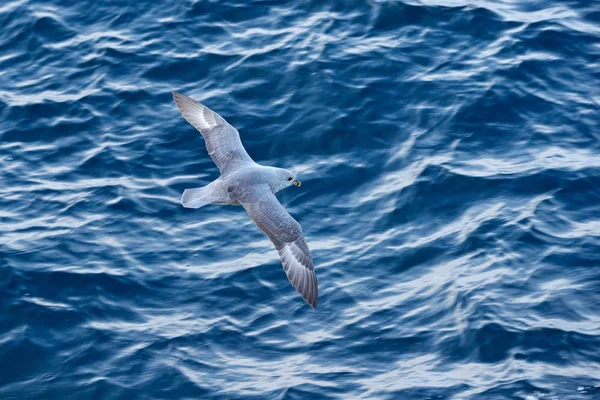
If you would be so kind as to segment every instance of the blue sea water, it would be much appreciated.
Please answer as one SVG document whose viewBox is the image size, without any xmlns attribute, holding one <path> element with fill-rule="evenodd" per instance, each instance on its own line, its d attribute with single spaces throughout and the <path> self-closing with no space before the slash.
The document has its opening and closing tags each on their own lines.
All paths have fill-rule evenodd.
<svg viewBox="0 0 600 400">
<path fill-rule="evenodd" d="M 588 0 L 225 1 L 3 0 L 0 9 L 0 399 L 600 399 L 600 2 Z M 193 96 L 221 114 L 238 129 L 249 154 L 259 163 L 293 169 L 304 184 L 281 192 L 279 199 L 301 224 L 312 252 L 320 285 L 319 308 L 313 311 L 287 281 L 274 247 L 240 207 L 210 206 L 193 211 L 178 204 L 182 190 L 207 184 L 219 175 L 198 133 L 180 115 L 171 98 L 172 89 Z"/>
</svg>

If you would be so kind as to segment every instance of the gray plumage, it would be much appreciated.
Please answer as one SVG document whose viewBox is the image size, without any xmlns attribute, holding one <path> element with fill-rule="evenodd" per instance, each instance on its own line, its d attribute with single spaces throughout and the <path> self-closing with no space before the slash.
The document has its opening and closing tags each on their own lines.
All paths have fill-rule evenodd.
<svg viewBox="0 0 600 400">
<path fill-rule="evenodd" d="M 185 190 L 181 201 L 184 207 L 197 208 L 210 204 L 242 205 L 256 224 L 269 238 L 273 243 L 280 256 L 285 273 L 292 284 L 307 303 L 316 309 L 318 300 L 318 286 L 311 255 L 300 225 L 285 209 L 278 201 L 274 194 L 291 185 L 301 186 L 294 174 L 287 170 L 279 168 L 262 166 L 254 162 L 243 147 L 238 131 L 212 110 L 187 96 L 173 92 L 174 99 L 184 118 L 202 134 L 209 154 L 221 172 L 221 176 L 205 187 Z"/>
</svg>

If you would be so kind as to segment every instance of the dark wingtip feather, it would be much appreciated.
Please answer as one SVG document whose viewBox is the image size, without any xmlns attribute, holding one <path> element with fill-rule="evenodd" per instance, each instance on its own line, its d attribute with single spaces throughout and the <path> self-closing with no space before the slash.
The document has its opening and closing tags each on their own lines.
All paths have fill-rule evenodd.
<svg viewBox="0 0 600 400">
<path fill-rule="evenodd" d="M 307 284 L 308 292 L 305 288 L 304 293 L 299 291 L 304 299 L 312 308 L 316 310 L 318 302 L 318 285 L 315 272 L 310 270 L 309 274 L 310 278 L 309 279 L 309 283 Z M 314 282 L 314 285 L 310 284 Z"/>
</svg>

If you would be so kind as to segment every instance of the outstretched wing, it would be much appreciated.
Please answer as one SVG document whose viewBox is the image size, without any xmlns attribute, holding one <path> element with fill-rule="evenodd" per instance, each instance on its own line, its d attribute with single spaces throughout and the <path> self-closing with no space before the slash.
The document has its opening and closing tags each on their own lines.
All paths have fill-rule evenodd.
<svg viewBox="0 0 600 400">
<path fill-rule="evenodd" d="M 232 194 L 243 206 L 259 228 L 270 238 L 279 254 L 285 271 L 289 280 L 307 303 L 316 309 L 318 300 L 318 284 L 310 252 L 305 240 L 300 224 L 289 214 L 266 185 L 259 185 L 243 188 L 234 188 Z"/>
<path fill-rule="evenodd" d="M 248 163 L 255 163 L 248 154 L 242 144 L 238 131 L 218 114 L 202 104 L 189 97 L 173 91 L 174 100 L 183 117 L 201 133 L 204 139 L 209 154 L 224 176 L 236 170 L 241 166 Z"/>
</svg>

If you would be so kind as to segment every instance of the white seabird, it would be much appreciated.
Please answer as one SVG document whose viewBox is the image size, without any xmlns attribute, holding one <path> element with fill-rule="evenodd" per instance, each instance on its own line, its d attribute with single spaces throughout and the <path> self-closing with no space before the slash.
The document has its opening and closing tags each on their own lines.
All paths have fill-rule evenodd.
<svg viewBox="0 0 600 400">
<path fill-rule="evenodd" d="M 292 217 L 278 201 L 275 195 L 279 191 L 292 185 L 300 187 L 301 183 L 292 172 L 281 168 L 261 166 L 253 161 L 242 145 L 238 131 L 219 115 L 202 104 L 185 95 L 173 92 L 174 99 L 183 117 L 202 134 L 209 154 L 220 171 L 221 176 L 205 187 L 185 190 L 181 200 L 183 206 L 189 208 L 199 208 L 208 204 L 233 205 L 242 205 L 256 224 L 269 238 L 273 243 L 280 256 L 285 273 L 292 284 L 307 303 L 316 309 L 318 300 L 318 284 L 310 252 L 305 240 L 300 224 Z"/>
</svg>

